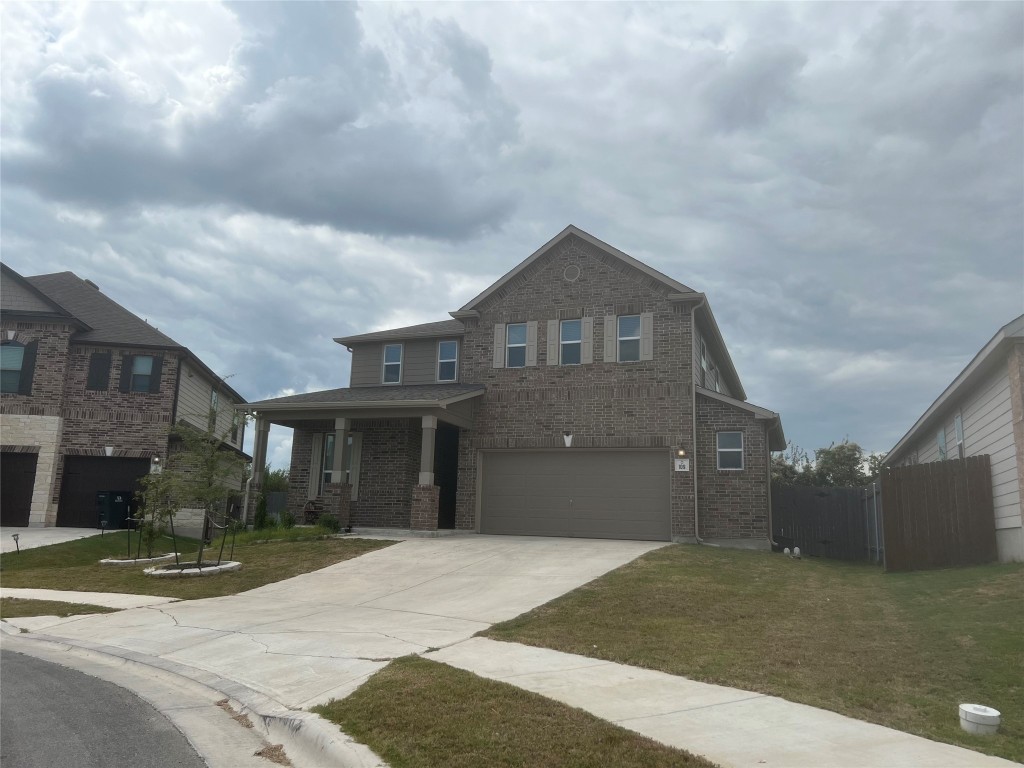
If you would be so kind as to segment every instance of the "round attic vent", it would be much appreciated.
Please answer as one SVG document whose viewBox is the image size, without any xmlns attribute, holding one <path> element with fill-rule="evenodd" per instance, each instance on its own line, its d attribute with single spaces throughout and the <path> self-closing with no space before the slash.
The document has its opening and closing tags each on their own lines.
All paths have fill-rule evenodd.
<svg viewBox="0 0 1024 768">
<path fill-rule="evenodd" d="M 576 281 L 581 276 L 581 268 L 577 265 L 573 264 L 567 266 L 564 271 L 563 275 L 566 280 L 572 282 Z"/>
</svg>

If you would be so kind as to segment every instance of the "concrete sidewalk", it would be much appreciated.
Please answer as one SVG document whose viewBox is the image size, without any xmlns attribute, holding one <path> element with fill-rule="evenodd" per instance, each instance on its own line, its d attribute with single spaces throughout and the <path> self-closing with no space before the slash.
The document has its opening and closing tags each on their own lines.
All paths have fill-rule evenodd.
<svg viewBox="0 0 1024 768">
<path fill-rule="evenodd" d="M 0 587 L 0 598 L 29 599 L 95 605 L 118 609 L 126 609 L 177 602 L 179 598 L 145 595 L 99 592 L 86 592 L 25 588 L 8 588 Z"/>
<path fill-rule="evenodd" d="M 534 692 L 581 709 L 670 746 L 677 747 L 733 768 L 785 767 L 790 768 L 899 768 L 1008 768 L 1015 763 L 770 696 L 698 682 L 668 674 L 551 650 L 477 637 L 423 656 L 428 658 Z M 955 705 L 951 704 L 950 717 L 956 717 Z"/>
</svg>

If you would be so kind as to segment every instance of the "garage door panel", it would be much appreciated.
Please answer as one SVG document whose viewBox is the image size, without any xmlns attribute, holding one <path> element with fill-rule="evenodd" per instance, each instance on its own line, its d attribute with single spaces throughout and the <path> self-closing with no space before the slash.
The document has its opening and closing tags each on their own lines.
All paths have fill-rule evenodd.
<svg viewBox="0 0 1024 768">
<path fill-rule="evenodd" d="M 664 540 L 669 539 L 669 457 L 663 452 L 641 451 L 569 451 L 542 451 L 490 452 L 484 455 L 481 509 L 481 529 L 483 533 Z"/>
</svg>

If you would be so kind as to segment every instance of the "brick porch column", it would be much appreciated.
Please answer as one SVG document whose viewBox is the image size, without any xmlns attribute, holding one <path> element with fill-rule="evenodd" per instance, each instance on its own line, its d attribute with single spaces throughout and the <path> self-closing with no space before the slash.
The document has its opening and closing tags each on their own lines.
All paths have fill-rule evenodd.
<svg viewBox="0 0 1024 768">
<path fill-rule="evenodd" d="M 323 493 L 324 513 L 336 515 L 342 529 L 349 528 L 351 521 L 351 484 L 345 483 L 325 483 Z"/>
<path fill-rule="evenodd" d="M 413 488 L 411 506 L 410 525 L 413 530 L 436 530 L 438 521 L 439 489 L 434 483 L 434 464 L 437 418 L 433 416 L 422 416 L 422 435 L 420 468 L 418 485 Z"/>
</svg>

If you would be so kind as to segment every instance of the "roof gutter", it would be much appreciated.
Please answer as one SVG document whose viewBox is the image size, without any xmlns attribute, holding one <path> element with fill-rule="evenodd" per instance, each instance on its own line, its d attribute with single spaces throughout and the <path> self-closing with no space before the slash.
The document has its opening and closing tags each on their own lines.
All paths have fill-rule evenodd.
<svg viewBox="0 0 1024 768">
<path fill-rule="evenodd" d="M 367 401 L 306 402 L 290 403 L 242 403 L 232 406 L 237 410 L 263 412 L 301 410 L 347 409 L 426 408 L 438 408 L 445 409 L 449 405 L 478 396 L 484 393 L 483 389 L 473 391 L 441 400 L 389 400 Z"/>
</svg>

